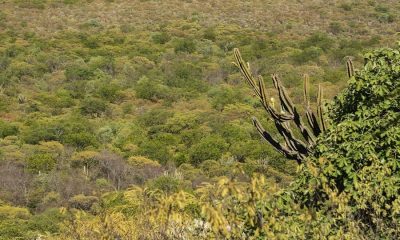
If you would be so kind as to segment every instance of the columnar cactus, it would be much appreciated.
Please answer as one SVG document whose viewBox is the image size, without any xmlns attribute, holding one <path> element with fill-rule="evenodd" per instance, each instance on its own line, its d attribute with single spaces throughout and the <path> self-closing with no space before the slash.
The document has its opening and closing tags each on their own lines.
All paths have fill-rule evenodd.
<svg viewBox="0 0 400 240">
<path fill-rule="evenodd" d="M 296 160 L 299 164 L 308 156 L 316 142 L 316 137 L 326 130 L 326 124 L 323 115 L 323 111 L 322 100 L 323 94 L 321 86 L 318 87 L 317 114 L 314 114 L 310 106 L 308 91 L 309 79 L 307 75 L 304 76 L 304 99 L 306 116 L 309 127 L 305 125 L 296 107 L 291 100 L 277 75 L 273 73 L 272 78 L 275 89 L 277 89 L 279 98 L 281 111 L 276 110 L 275 106 L 268 101 L 268 97 L 262 76 L 254 77 L 250 69 L 250 65 L 244 62 L 238 49 L 234 49 L 234 53 L 236 61 L 235 64 L 240 70 L 243 76 L 252 88 L 255 94 L 259 99 L 264 108 L 271 117 L 279 133 L 284 139 L 284 143 L 281 143 L 266 130 L 263 127 L 257 118 L 253 117 L 253 123 L 258 131 L 262 136 L 266 140 L 278 151 L 289 159 Z M 291 129 L 290 122 L 293 122 L 301 134 L 303 139 L 296 138 Z M 353 72 L 350 60 L 348 63 L 349 75 Z"/>
</svg>

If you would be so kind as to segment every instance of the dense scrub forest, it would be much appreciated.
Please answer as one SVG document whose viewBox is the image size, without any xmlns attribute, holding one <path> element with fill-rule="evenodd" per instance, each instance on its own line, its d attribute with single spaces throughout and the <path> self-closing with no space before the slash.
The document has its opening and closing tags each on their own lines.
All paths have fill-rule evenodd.
<svg viewBox="0 0 400 240">
<path fill-rule="evenodd" d="M 17 239 L 139 239 L 143 240 L 164 239 L 400 239 L 400 56 L 400 2 L 392 0 L 325 1 L 211 0 L 0 0 L 0 240 Z"/>
</svg>

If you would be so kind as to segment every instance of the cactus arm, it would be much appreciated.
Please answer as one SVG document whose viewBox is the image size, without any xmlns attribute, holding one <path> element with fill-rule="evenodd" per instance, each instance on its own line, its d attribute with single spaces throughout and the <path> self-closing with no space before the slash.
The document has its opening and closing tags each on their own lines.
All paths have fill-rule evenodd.
<svg viewBox="0 0 400 240">
<path fill-rule="evenodd" d="M 279 121 L 275 121 L 275 125 L 278 131 L 283 137 L 287 145 L 292 151 L 296 151 L 302 155 L 306 155 L 310 151 L 306 144 L 300 140 L 294 137 L 293 133 L 292 132 L 289 127 L 288 123 L 280 123 Z"/>
<path fill-rule="evenodd" d="M 234 49 L 234 54 L 236 61 L 235 65 L 239 68 L 242 74 L 246 80 L 252 87 L 258 97 L 260 97 L 260 92 L 259 92 L 257 87 L 257 83 L 250 70 L 249 64 L 246 64 L 242 58 L 240 53 L 238 49 Z"/>
<path fill-rule="evenodd" d="M 292 120 L 293 120 L 293 115 L 289 114 L 279 113 L 268 103 L 268 97 L 267 97 L 265 84 L 262 77 L 260 75 L 258 79 L 258 84 L 260 95 L 260 100 L 262 104 L 265 109 L 272 117 L 272 118 L 281 122 Z"/>
<path fill-rule="evenodd" d="M 279 78 L 274 74 L 272 77 L 274 84 L 275 87 L 278 91 L 279 96 L 281 104 L 284 110 L 287 111 L 292 114 L 293 118 L 293 120 L 300 131 L 303 137 L 307 142 L 307 143 L 311 145 L 315 143 L 315 138 L 310 131 L 303 123 L 301 118 L 296 108 L 292 102 L 281 82 Z"/>
<path fill-rule="evenodd" d="M 351 78 L 353 75 L 354 77 L 354 68 L 353 63 L 351 59 L 348 59 L 346 63 L 348 77 Z"/>
<path fill-rule="evenodd" d="M 304 76 L 304 100 L 306 108 L 306 115 L 308 124 L 311 128 L 311 130 L 304 124 L 296 107 L 291 100 L 280 80 L 276 74 L 272 75 L 272 80 L 275 88 L 278 92 L 279 100 L 282 111 L 278 112 L 268 100 L 268 96 L 263 78 L 259 75 L 256 79 L 251 73 L 249 64 L 244 62 L 238 49 L 234 49 L 234 55 L 236 60 L 235 64 L 239 69 L 247 83 L 251 86 L 255 94 L 259 99 L 262 105 L 266 111 L 274 121 L 275 126 L 279 133 L 284 138 L 284 143 L 281 143 L 262 127 L 261 123 L 255 118 L 253 118 L 253 124 L 264 139 L 268 141 L 276 150 L 284 155 L 289 159 L 296 160 L 299 164 L 305 159 L 310 152 L 316 141 L 316 137 L 323 131 L 325 131 L 326 127 L 323 117 L 322 100 L 322 89 L 320 85 L 318 91 L 317 115 L 315 115 L 311 109 L 308 96 L 308 75 Z M 303 142 L 295 137 L 289 123 L 292 120 L 306 142 Z M 319 118 L 320 123 L 317 122 Z"/>
<path fill-rule="evenodd" d="M 299 159 L 299 158 L 298 154 L 282 144 L 278 141 L 270 134 L 266 131 L 258 120 L 257 118 L 253 117 L 253 123 L 257 130 L 263 138 L 271 144 L 276 150 L 282 154 L 287 158 L 293 160 L 301 161 L 303 159 Z"/>
<path fill-rule="evenodd" d="M 303 86 L 304 102 L 304 103 L 306 107 L 306 115 L 308 123 L 310 126 L 313 132 L 314 136 L 318 136 L 321 132 L 321 130 L 316 117 L 310 106 L 309 93 L 308 89 L 309 83 L 309 77 L 306 73 L 304 76 Z"/>
<path fill-rule="evenodd" d="M 323 108 L 322 104 L 323 92 L 321 85 L 319 85 L 318 88 L 317 106 L 317 114 L 319 118 L 321 124 L 322 130 L 322 131 L 326 131 L 326 124 L 323 115 Z"/>
</svg>

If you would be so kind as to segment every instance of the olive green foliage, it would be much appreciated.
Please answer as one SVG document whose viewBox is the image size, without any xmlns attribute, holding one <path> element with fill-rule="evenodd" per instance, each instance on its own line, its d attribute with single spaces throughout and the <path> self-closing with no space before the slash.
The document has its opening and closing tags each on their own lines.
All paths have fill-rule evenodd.
<svg viewBox="0 0 400 240">
<path fill-rule="evenodd" d="M 9 136 L 15 135 L 17 134 L 19 130 L 18 127 L 11 123 L 3 121 L 1 121 L 0 124 L 0 137 L 3 138 Z"/>
<path fill-rule="evenodd" d="M 191 163 L 195 164 L 195 165 L 200 163 L 206 160 L 218 160 L 221 156 L 222 152 L 227 148 L 227 145 L 225 141 L 221 137 L 213 136 L 208 136 L 210 137 L 203 138 L 200 142 L 196 144 L 191 148 L 190 157 Z"/>
<path fill-rule="evenodd" d="M 97 197 L 91 196 L 86 196 L 81 194 L 73 197 L 69 200 L 69 206 L 76 209 L 86 210 L 86 211 L 90 210 L 93 204 L 98 201 Z"/>
<path fill-rule="evenodd" d="M 24 208 L 13 207 L 2 202 L 0 202 L 0 239 L 3 240 L 23 238 L 33 238 L 37 236 L 41 233 L 45 233 L 45 232 L 54 234 L 60 231 L 59 222 L 61 222 L 66 218 L 60 213 L 59 209 L 49 209 L 42 213 L 37 215 L 30 214 L 28 210 Z"/>
<path fill-rule="evenodd" d="M 93 98 L 88 98 L 84 100 L 83 100 L 81 108 L 82 115 L 83 114 L 96 117 L 96 116 L 100 116 L 106 111 L 107 107 L 106 102 L 102 101 L 104 100 Z"/>
<path fill-rule="evenodd" d="M 254 115 L 271 134 L 282 142 L 273 122 L 266 119 L 263 107 L 251 94 L 234 65 L 233 48 L 240 48 L 243 58 L 249 60 L 252 73 L 265 76 L 278 72 L 296 107 L 303 103 L 302 74 L 309 73 L 311 108 L 316 109 L 317 83 L 323 86 L 325 99 L 330 99 L 345 87 L 345 61 L 350 55 L 356 67 L 363 63 L 362 53 L 377 46 L 393 46 L 397 37 L 394 33 L 399 27 L 397 1 L 271 1 L 257 0 L 244 2 L 240 0 L 203 1 L 155 0 L 2 0 L 0 12 L 0 195 L 5 214 L 1 213 L 0 239 L 199 239 L 226 238 L 226 233 L 216 224 L 212 230 L 209 222 L 217 223 L 224 216 L 223 222 L 243 223 L 234 232 L 244 231 L 249 236 L 257 236 L 254 226 L 249 227 L 255 210 L 263 212 L 264 223 L 269 222 L 272 226 L 259 232 L 261 238 L 306 238 L 319 231 L 325 237 L 328 230 L 337 231 L 338 221 L 349 223 L 357 213 L 374 222 L 383 209 L 367 212 L 354 208 L 348 218 L 338 218 L 336 214 L 325 210 L 349 206 L 345 197 L 332 199 L 332 207 L 324 207 L 325 193 L 309 213 L 309 200 L 323 191 L 317 183 L 315 190 L 307 192 L 302 184 L 297 190 L 298 197 L 275 202 L 271 196 L 252 194 L 252 190 L 278 192 L 296 178 L 296 163 L 288 161 L 262 140 L 250 121 Z M 367 180 L 343 178 L 329 175 L 328 180 L 344 184 L 336 190 L 347 194 L 353 181 L 361 182 L 357 189 L 371 189 L 364 186 Z M 320 219 L 324 226 L 308 220 L 318 214 L 333 217 Z M 376 196 L 360 193 L 368 207 Z M 266 88 L 273 98 L 278 99 L 272 84 L 266 81 Z M 302 168 L 318 169 L 319 163 L 317 158 Z M 369 225 L 379 230 L 392 222 L 386 221 Z M 395 214 L 395 200 L 382 199 L 390 206 L 389 210 Z M 363 103 L 370 95 L 361 96 L 348 101 L 349 110 L 352 100 Z M 312 175 L 300 172 L 301 179 L 308 183 Z M 350 164 L 352 169 L 364 169 L 357 161 Z M 380 187 L 388 197 L 391 192 L 389 186 Z M 256 187 L 251 186 L 253 173 L 257 176 Z M 333 121 L 340 122 L 352 114 L 337 114 L 347 116 Z M 394 174 L 392 170 L 381 179 L 390 178 Z M 346 166 L 336 166 L 334 171 L 342 171 Z M 324 186 L 331 189 L 334 184 L 328 181 Z M 287 213 L 287 209 L 296 209 L 296 214 Z M 395 134 L 388 134 L 388 139 L 396 138 Z M 327 142 L 328 149 L 337 147 Z M 210 208 L 202 212 L 204 204 Z M 251 201 L 249 212 L 244 212 Z M 353 226 L 362 232 L 365 228 Z M 351 200 L 360 199 L 352 195 Z"/>
<path fill-rule="evenodd" d="M 325 184 L 338 193 L 345 196 L 348 210 L 346 217 L 356 219 L 367 233 L 380 238 L 399 238 L 399 214 L 399 170 L 398 166 L 400 143 L 400 86 L 399 82 L 400 70 L 400 47 L 393 49 L 388 48 L 376 50 L 365 55 L 365 66 L 349 80 L 349 86 L 335 98 L 329 112 L 332 127 L 321 137 L 315 150 L 314 157 L 309 160 L 316 166 L 317 175 L 306 181 L 314 183 L 312 187 L 303 192 L 304 204 L 320 208 L 329 198 L 329 193 L 321 186 Z"/>
<path fill-rule="evenodd" d="M 182 52 L 193 53 L 196 49 L 196 43 L 191 39 L 178 39 L 175 44 L 175 52 Z"/>
<path fill-rule="evenodd" d="M 270 196 L 257 195 L 265 192 L 265 190 L 253 190 L 247 194 L 238 190 L 240 185 L 226 180 L 219 182 L 217 186 L 226 185 L 226 190 L 222 187 L 220 195 L 223 199 L 218 202 L 227 202 L 220 206 L 210 203 L 202 206 L 213 229 L 213 236 L 238 239 L 242 238 L 259 239 L 269 238 L 286 239 L 294 238 L 299 239 L 307 238 L 316 239 L 328 238 L 339 239 L 397 239 L 399 235 L 399 195 L 398 151 L 400 147 L 399 120 L 400 116 L 399 99 L 400 94 L 399 89 L 400 44 L 396 49 L 383 48 L 366 54 L 364 67 L 350 78 L 348 87 L 335 98 L 329 109 L 330 127 L 319 137 L 313 152 L 301 166 L 299 176 L 290 187 L 279 192 L 269 199 Z M 264 186 L 261 178 L 250 187 Z M 235 226 L 229 230 L 226 226 Z M 236 208 L 238 201 L 241 206 Z"/>
<path fill-rule="evenodd" d="M 45 172 L 51 171 L 52 169 L 55 165 L 55 159 L 49 154 L 42 154 L 38 153 L 40 154 L 35 154 L 30 157 L 27 162 L 27 168 L 31 171 L 36 173 Z"/>
<path fill-rule="evenodd" d="M 305 159 L 293 184 L 280 190 L 272 179 L 267 180 L 264 175 L 253 175 L 250 181 L 240 181 L 243 170 L 239 164 L 231 168 L 231 177 L 220 177 L 217 182 L 204 184 L 193 193 L 178 192 L 178 179 L 165 176 L 154 181 L 151 188 L 162 189 L 169 194 L 162 197 L 154 193 L 146 195 L 157 199 L 154 205 L 146 203 L 146 208 L 129 215 L 141 218 L 133 228 L 137 229 L 144 222 L 153 227 L 153 237 L 139 231 L 127 236 L 174 239 L 397 239 L 399 235 L 399 193 L 398 153 L 400 141 L 399 126 L 399 89 L 400 43 L 397 49 L 379 49 L 365 55 L 366 62 L 363 68 L 354 75 L 351 68 L 349 86 L 330 103 L 328 113 L 330 125 L 318 139 L 313 152 Z M 208 172 L 221 168 L 217 162 L 209 160 L 202 163 L 201 168 Z M 98 223 L 91 221 L 82 221 L 75 216 L 76 221 L 90 226 L 99 227 Z M 123 230 L 113 230 L 116 236 L 126 236 Z M 170 189 L 163 187 L 167 181 L 173 182 Z M 126 219 L 121 219 L 119 223 L 129 226 Z M 139 201 L 127 205 L 134 208 Z M 157 224 L 151 225 L 155 218 L 159 219 Z M 77 232 L 81 237 L 85 233 Z M 117 222 L 111 226 L 118 227 Z M 139 189 L 142 193 L 148 191 Z"/>
</svg>

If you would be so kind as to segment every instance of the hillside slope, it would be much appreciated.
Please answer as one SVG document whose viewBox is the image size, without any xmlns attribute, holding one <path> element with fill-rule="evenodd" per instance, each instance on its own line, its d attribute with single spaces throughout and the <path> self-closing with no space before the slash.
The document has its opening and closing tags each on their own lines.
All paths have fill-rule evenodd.
<svg viewBox="0 0 400 240">
<path fill-rule="evenodd" d="M 22 215 L 21 219 L 11 216 L 8 227 L 0 226 L 0 234 L 9 231 L 12 237 L 21 236 L 26 232 L 58 232 L 57 227 L 45 222 L 41 227 L 27 224 L 27 229 L 13 232 L 10 227 L 25 221 L 37 221 L 30 214 L 54 214 L 54 207 L 67 206 L 88 209 L 104 193 L 128 188 L 132 184 L 170 192 L 181 190 L 192 191 L 203 182 L 214 182 L 221 176 L 235 177 L 246 182 L 253 173 L 260 173 L 282 186 L 289 184 L 296 173 L 296 164 L 286 160 L 261 140 L 252 125 L 250 117 L 254 115 L 263 120 L 264 126 L 272 129 L 274 124 L 266 119 L 259 104 L 233 64 L 233 48 L 240 48 L 244 58 L 251 61 L 252 70 L 266 79 L 273 73 L 278 73 L 287 87 L 296 104 L 302 104 L 302 75 L 308 73 L 311 80 L 311 98 L 315 102 L 317 85 L 322 84 L 327 102 L 346 85 L 345 61 L 350 56 L 358 67 L 362 62 L 362 52 L 377 46 L 393 46 L 400 30 L 400 3 L 396 1 L 277 1 L 255 0 L 188 1 L 169 0 L 165 1 L 35 0 L 0 0 L 0 200 L 22 208 L 12 208 Z M 275 94 L 269 81 L 269 92 L 273 98 Z M 8 211 L 6 206 L 0 203 L 0 211 Z"/>
</svg>

